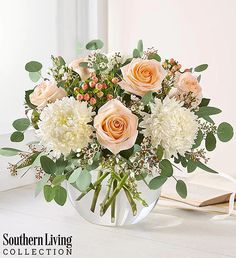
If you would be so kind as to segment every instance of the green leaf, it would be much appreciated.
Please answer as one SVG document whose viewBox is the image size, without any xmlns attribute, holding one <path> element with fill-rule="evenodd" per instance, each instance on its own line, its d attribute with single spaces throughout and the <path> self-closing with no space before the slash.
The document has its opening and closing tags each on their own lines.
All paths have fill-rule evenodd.
<svg viewBox="0 0 236 258">
<path fill-rule="evenodd" d="M 133 153 L 141 151 L 141 149 L 140 145 L 136 144 L 134 146 Z"/>
<path fill-rule="evenodd" d="M 54 199 L 56 203 L 62 206 L 64 205 L 67 199 L 67 192 L 65 188 L 59 185 L 58 185 L 54 187 L 55 195 Z"/>
<path fill-rule="evenodd" d="M 138 181 L 140 181 L 144 179 L 145 179 L 148 174 L 149 173 L 143 172 L 137 175 L 135 175 L 135 179 Z"/>
<path fill-rule="evenodd" d="M 190 159 L 189 158 L 187 165 L 187 172 L 190 173 L 194 171 L 196 171 L 194 170 L 198 167 L 197 166 L 196 162 Z"/>
<path fill-rule="evenodd" d="M 40 154 L 40 152 L 35 152 L 37 153 L 34 153 L 26 159 L 21 163 L 18 165 L 17 166 L 18 169 L 20 169 L 31 166 L 32 165 L 33 165 L 37 158 Z"/>
<path fill-rule="evenodd" d="M 44 188 L 44 195 L 45 199 L 47 202 L 51 202 L 54 198 L 55 196 L 55 192 L 54 188 L 49 185 L 45 185 Z"/>
<path fill-rule="evenodd" d="M 68 162 L 66 159 L 65 161 L 63 157 L 60 157 L 60 158 L 56 160 L 56 170 L 55 174 L 57 175 L 61 175 L 64 171 L 68 163 Z"/>
<path fill-rule="evenodd" d="M 0 155 L 3 156 L 8 156 L 8 157 L 17 155 L 18 154 L 21 152 L 23 152 L 23 151 L 16 149 L 12 148 L 8 148 L 4 147 L 5 148 L 1 148 L 0 151 Z"/>
<path fill-rule="evenodd" d="M 177 193 L 181 196 L 180 197 L 185 199 L 187 196 L 187 187 L 184 181 L 180 180 L 178 180 L 176 184 L 176 189 Z"/>
<path fill-rule="evenodd" d="M 167 177 L 162 176 L 158 176 L 154 178 L 149 182 L 149 188 L 153 190 L 155 190 L 159 188 L 166 182 L 167 178 Z"/>
<path fill-rule="evenodd" d="M 68 182 L 72 184 L 73 183 L 75 183 L 79 176 L 82 170 L 83 169 L 79 168 L 73 171 L 73 172 L 70 176 L 68 180 Z"/>
<path fill-rule="evenodd" d="M 203 118 L 203 119 L 210 123 L 214 124 L 214 122 L 209 116 L 205 116 L 201 118 Z"/>
<path fill-rule="evenodd" d="M 201 65 L 200 65 L 194 68 L 194 71 L 197 72 L 201 72 L 207 69 L 208 68 L 208 64 L 203 64 Z"/>
<path fill-rule="evenodd" d="M 187 166 L 187 162 L 186 158 L 180 155 L 179 154 L 179 158 L 182 166 L 185 167 Z"/>
<path fill-rule="evenodd" d="M 197 136 L 195 140 L 195 142 L 192 148 L 198 148 L 200 146 L 203 139 L 203 134 L 201 130 L 199 130 Z"/>
<path fill-rule="evenodd" d="M 32 81 L 35 83 L 38 82 L 41 77 L 41 73 L 39 72 L 29 72 L 29 77 L 31 80 Z"/>
<path fill-rule="evenodd" d="M 197 166 L 203 170 L 204 170 L 211 173 L 218 173 L 218 172 L 210 168 L 201 162 L 200 161 L 196 161 Z"/>
<path fill-rule="evenodd" d="M 88 170 L 83 170 L 80 174 L 77 180 L 76 181 L 76 185 L 81 192 L 85 192 L 89 186 L 91 182 L 92 177 L 91 176 L 90 172 L 86 171 Z"/>
<path fill-rule="evenodd" d="M 233 137 L 234 133 L 233 128 L 229 123 L 224 122 L 220 124 L 217 129 L 217 133 L 219 140 L 223 142 L 227 142 L 231 140 Z"/>
<path fill-rule="evenodd" d="M 30 61 L 32 62 L 28 62 L 25 66 L 25 70 L 29 72 L 39 72 L 42 68 L 42 64 L 36 61 Z"/>
<path fill-rule="evenodd" d="M 85 168 L 89 171 L 95 170 L 100 164 L 100 162 L 101 152 L 97 152 L 94 157 L 93 160 L 93 161 L 92 165 L 87 166 L 87 168 Z"/>
<path fill-rule="evenodd" d="M 124 150 L 119 153 L 123 158 L 128 159 L 129 159 L 130 155 L 131 157 L 134 152 L 134 147 L 129 148 L 131 149 Z"/>
<path fill-rule="evenodd" d="M 80 61 L 79 66 L 84 68 L 88 68 L 88 62 L 81 62 Z"/>
<path fill-rule="evenodd" d="M 210 99 L 206 98 L 202 98 L 201 102 L 199 106 L 199 107 L 208 106 L 209 102 L 210 104 Z"/>
<path fill-rule="evenodd" d="M 12 125 L 13 125 L 14 128 L 18 131 L 25 131 L 30 125 L 30 120 L 27 118 L 22 118 L 15 120 Z"/>
<path fill-rule="evenodd" d="M 138 58 L 141 57 L 140 53 L 138 49 L 134 49 L 133 52 L 133 56 L 134 58 Z"/>
<path fill-rule="evenodd" d="M 197 80 L 200 84 L 201 78 L 201 74 L 197 77 Z"/>
<path fill-rule="evenodd" d="M 156 53 L 153 53 L 149 54 L 148 59 L 151 60 L 149 59 L 154 59 L 159 62 L 161 62 L 161 57 Z"/>
<path fill-rule="evenodd" d="M 199 117 L 204 117 L 212 115 L 214 115 L 218 114 L 222 112 L 220 109 L 214 107 L 202 106 L 204 107 L 200 107 L 199 110 L 194 113 Z"/>
<path fill-rule="evenodd" d="M 216 147 L 216 139 L 213 133 L 211 132 L 209 132 L 206 137 L 205 142 L 205 146 L 208 151 L 213 151 Z"/>
<path fill-rule="evenodd" d="M 142 98 L 141 100 L 145 106 L 146 105 L 149 104 L 153 99 L 153 92 L 147 92 Z"/>
<path fill-rule="evenodd" d="M 11 141 L 14 142 L 20 142 L 24 140 L 24 134 L 21 132 L 17 131 L 13 133 L 12 134 L 10 138 Z"/>
<path fill-rule="evenodd" d="M 46 156 L 41 156 L 40 159 L 41 166 L 42 168 L 45 172 L 45 173 L 50 174 L 52 174 L 56 172 L 56 166 L 55 162 L 48 157 Z"/>
<path fill-rule="evenodd" d="M 141 40 L 139 40 L 137 46 L 138 51 L 141 53 L 143 53 L 143 41 Z"/>
<path fill-rule="evenodd" d="M 31 93 L 33 93 L 34 90 L 27 90 L 29 91 L 25 91 L 25 101 L 28 106 L 32 109 L 35 109 L 37 107 L 34 105 L 30 102 L 30 98 L 29 97 Z"/>
<path fill-rule="evenodd" d="M 66 178 L 66 176 L 64 175 L 58 175 L 53 179 L 52 184 L 54 185 L 58 185 L 62 183 Z"/>
<path fill-rule="evenodd" d="M 164 150 L 162 146 L 160 145 L 158 145 L 157 152 L 156 152 L 158 160 L 161 160 L 163 158 Z"/>
<path fill-rule="evenodd" d="M 166 159 L 164 159 L 159 163 L 159 167 L 161 170 L 161 176 L 167 177 L 171 177 L 173 174 L 173 169 L 172 165 L 170 161 Z"/>
<path fill-rule="evenodd" d="M 86 44 L 86 49 L 91 50 L 95 50 L 100 49 L 102 48 L 104 44 L 101 40 L 97 39 L 98 40 L 93 40 Z"/>
<path fill-rule="evenodd" d="M 64 57 L 58 56 L 59 64 L 60 66 L 64 66 L 66 63 L 64 59 L 62 58 Z"/>
<path fill-rule="evenodd" d="M 50 176 L 49 174 L 45 174 L 41 180 L 37 182 L 35 190 L 35 197 L 38 196 L 38 195 L 44 187 L 44 186 L 48 181 L 50 177 Z"/>
</svg>

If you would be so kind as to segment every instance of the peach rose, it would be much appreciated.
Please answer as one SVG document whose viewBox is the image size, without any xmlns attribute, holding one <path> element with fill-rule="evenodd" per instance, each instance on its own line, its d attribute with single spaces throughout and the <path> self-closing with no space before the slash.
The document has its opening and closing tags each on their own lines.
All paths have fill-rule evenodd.
<svg viewBox="0 0 236 258">
<path fill-rule="evenodd" d="M 175 83 L 175 87 L 171 89 L 169 93 L 169 97 L 176 97 L 176 99 L 187 102 L 189 101 L 193 103 L 191 103 L 191 107 L 193 108 L 200 104 L 202 97 L 202 89 L 196 77 L 190 72 L 186 72 L 182 74 L 181 73 L 177 74 L 177 77 Z M 189 92 L 191 94 L 189 99 L 188 100 L 188 96 Z M 196 101 L 192 101 L 192 97 L 194 97 Z"/>
<path fill-rule="evenodd" d="M 138 125 L 138 117 L 135 115 L 119 101 L 116 99 L 114 99 L 109 101 L 99 109 L 97 114 L 94 119 L 94 126 L 96 130 L 96 133 L 98 141 L 101 145 L 108 149 L 114 154 L 116 154 L 123 150 L 131 148 L 135 143 L 138 133 L 137 129 Z"/>
<path fill-rule="evenodd" d="M 149 60 L 138 58 L 137 59 L 133 59 L 131 63 L 126 65 L 121 68 L 123 79 L 122 81 L 118 83 L 122 89 L 123 89 L 128 92 L 141 96 L 145 95 L 145 93 L 152 91 L 152 92 L 156 92 L 161 89 L 161 84 L 163 80 L 165 77 L 166 72 L 165 71 L 159 62 L 155 60 Z"/>
<path fill-rule="evenodd" d="M 90 74 L 90 72 L 88 68 L 81 67 L 80 64 L 82 62 L 86 62 L 87 60 L 87 58 L 86 57 L 83 57 L 76 59 L 72 61 L 69 65 L 69 69 L 70 68 L 79 74 L 82 80 L 84 81 L 89 78 Z"/>
<path fill-rule="evenodd" d="M 34 93 L 31 93 L 29 97 L 31 103 L 41 109 L 43 108 L 49 103 L 55 102 L 58 99 L 60 99 L 66 96 L 68 96 L 67 95 L 66 91 L 62 88 L 58 88 L 55 81 L 44 81 L 37 86 L 36 86 L 33 92 Z"/>
</svg>

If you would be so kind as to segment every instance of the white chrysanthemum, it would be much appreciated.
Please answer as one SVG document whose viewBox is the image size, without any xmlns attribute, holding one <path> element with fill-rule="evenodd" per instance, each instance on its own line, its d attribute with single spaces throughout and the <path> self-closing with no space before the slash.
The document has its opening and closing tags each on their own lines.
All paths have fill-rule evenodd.
<svg viewBox="0 0 236 258">
<path fill-rule="evenodd" d="M 183 107 L 181 102 L 177 101 L 177 100 L 166 97 L 163 102 L 159 99 L 155 99 L 154 103 L 150 104 L 151 114 L 145 114 L 143 122 L 139 123 L 141 127 L 144 128 L 143 132 L 146 137 L 151 137 L 152 146 L 157 147 L 160 143 L 165 150 L 165 157 L 169 159 L 172 155 L 176 157 L 178 152 L 180 155 L 184 155 L 186 151 L 190 151 L 196 137 L 198 131 L 198 127 L 197 116 L 192 112 L 190 110 Z"/>
<path fill-rule="evenodd" d="M 95 115 L 92 111 L 92 107 L 87 107 L 87 102 L 81 102 L 77 101 L 73 98 L 67 98 L 67 97 L 50 104 L 44 108 L 40 116 L 39 128 L 38 133 L 41 138 L 41 144 L 46 147 L 48 151 L 53 151 L 54 156 L 58 157 L 62 154 L 66 156 L 72 151 L 76 151 L 76 150 L 87 146 L 90 141 L 90 137 L 93 133 L 92 126 L 87 124 L 92 121 L 92 115 Z"/>
</svg>

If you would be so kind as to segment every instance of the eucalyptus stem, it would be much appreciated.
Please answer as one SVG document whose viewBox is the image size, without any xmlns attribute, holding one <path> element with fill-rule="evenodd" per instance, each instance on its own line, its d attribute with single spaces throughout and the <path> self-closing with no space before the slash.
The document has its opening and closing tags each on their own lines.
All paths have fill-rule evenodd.
<svg viewBox="0 0 236 258">
<path fill-rule="evenodd" d="M 95 187 L 101 183 L 110 173 L 108 172 L 104 173 L 93 185 Z M 92 187 L 89 187 L 86 191 L 81 194 L 76 200 L 77 201 L 81 200 L 85 195 L 93 189 Z"/>
<path fill-rule="evenodd" d="M 111 222 L 114 223 L 115 221 L 115 215 L 116 201 L 116 197 L 115 197 L 112 202 L 111 205 Z M 114 180 L 113 183 L 113 192 L 114 192 L 117 186 L 117 180 Z"/>
<path fill-rule="evenodd" d="M 101 189 L 101 183 L 96 186 L 92 202 L 90 210 L 93 212 L 95 211 L 97 201 L 99 193 L 100 193 Z M 103 174 L 102 171 L 99 171 L 98 173 L 97 180 L 99 180 L 99 179 L 102 175 Z"/>
<path fill-rule="evenodd" d="M 112 197 L 109 197 L 107 201 L 103 207 L 101 207 L 100 215 L 103 216 L 115 198 L 120 191 L 123 187 L 129 175 L 127 173 L 118 184 L 116 188 L 114 190 L 111 196 Z"/>
<path fill-rule="evenodd" d="M 130 204 L 132 211 L 134 217 L 137 213 L 137 208 L 136 204 L 133 199 L 130 193 L 130 191 L 123 187 L 123 189 Z"/>
</svg>

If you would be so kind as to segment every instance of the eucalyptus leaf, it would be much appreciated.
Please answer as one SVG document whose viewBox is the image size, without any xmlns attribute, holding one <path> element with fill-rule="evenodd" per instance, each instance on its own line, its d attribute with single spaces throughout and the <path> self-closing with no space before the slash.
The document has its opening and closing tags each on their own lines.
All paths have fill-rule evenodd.
<svg viewBox="0 0 236 258">
<path fill-rule="evenodd" d="M 190 159 L 189 158 L 187 165 L 187 172 L 190 173 L 196 170 L 197 166 L 196 162 Z"/>
<path fill-rule="evenodd" d="M 49 174 L 45 174 L 40 181 L 37 182 L 35 190 L 35 197 L 38 196 L 39 192 L 40 193 L 44 186 L 48 181 L 50 177 L 50 176 Z"/>
<path fill-rule="evenodd" d="M 133 52 L 133 56 L 134 58 L 138 58 L 141 57 L 140 53 L 138 49 L 134 49 Z"/>
<path fill-rule="evenodd" d="M 176 189 L 177 193 L 181 196 L 180 197 L 185 199 L 187 196 L 187 187 L 184 181 L 180 180 L 178 180 L 176 184 Z"/>
<path fill-rule="evenodd" d="M 157 152 L 156 152 L 158 160 L 161 160 L 162 159 L 164 154 L 164 150 L 162 146 L 160 145 L 158 145 Z"/>
<path fill-rule="evenodd" d="M 32 62 L 28 62 L 25 66 L 25 70 L 29 72 L 39 72 L 42 68 L 42 64 L 36 61 L 30 61 Z"/>
<path fill-rule="evenodd" d="M 49 202 L 50 202 L 54 199 L 55 195 L 55 190 L 52 186 L 48 185 L 44 185 L 44 196 L 46 201 Z"/>
<path fill-rule="evenodd" d="M 167 177 L 171 177 L 173 174 L 173 169 L 172 165 L 170 161 L 166 159 L 163 159 L 161 162 L 160 160 L 159 167 L 161 170 L 161 176 Z"/>
<path fill-rule="evenodd" d="M 200 107 L 204 106 L 208 106 L 209 102 L 210 104 L 210 99 L 206 98 L 202 98 L 201 103 L 199 105 Z"/>
<path fill-rule="evenodd" d="M 205 146 L 208 151 L 213 151 L 216 147 L 216 139 L 213 133 L 211 132 L 209 132 L 206 137 L 205 142 Z"/>
<path fill-rule="evenodd" d="M 48 157 L 46 156 L 41 156 L 40 159 L 41 166 L 42 168 L 45 172 L 45 173 L 50 174 L 52 174 L 56 172 L 56 166 L 55 162 Z"/>
<path fill-rule="evenodd" d="M 230 141 L 233 137 L 234 133 L 233 128 L 229 123 L 224 122 L 220 124 L 217 129 L 217 135 L 220 141 L 225 142 L 226 142 Z"/>
<path fill-rule="evenodd" d="M 0 155 L 2 156 L 6 156 L 8 157 L 17 155 L 22 152 L 23 152 L 23 151 L 16 149 L 12 148 L 8 148 L 4 147 L 5 148 L 1 148 L 0 151 Z"/>
<path fill-rule="evenodd" d="M 39 81 L 41 77 L 41 73 L 39 72 L 29 72 L 29 77 L 31 80 L 32 81 L 35 83 Z"/>
<path fill-rule="evenodd" d="M 73 171 L 73 172 L 70 176 L 68 180 L 68 182 L 72 184 L 73 183 L 75 183 L 79 176 L 82 170 L 83 169 L 79 168 Z"/>
<path fill-rule="evenodd" d="M 143 41 L 141 40 L 139 40 L 137 46 L 138 51 L 141 53 L 143 53 Z"/>
<path fill-rule="evenodd" d="M 149 182 L 149 188 L 153 190 L 155 190 L 159 188 L 166 182 L 167 178 L 167 177 L 162 176 L 158 176 L 154 178 Z"/>
<path fill-rule="evenodd" d="M 97 39 L 95 40 L 93 40 L 86 44 L 86 49 L 91 50 L 95 50 L 100 49 L 102 48 L 104 44 L 101 40 Z"/>
<path fill-rule="evenodd" d="M 83 170 L 80 174 L 77 180 L 76 181 L 76 185 L 81 192 L 85 192 L 88 188 L 91 182 L 92 178 L 90 172 L 86 171 L 88 170 Z"/>
<path fill-rule="evenodd" d="M 25 101 L 28 106 L 32 109 L 35 109 L 37 107 L 31 103 L 30 98 L 30 96 L 29 98 L 30 94 L 32 94 L 34 90 L 27 90 L 29 91 L 25 91 Z"/>
<path fill-rule="evenodd" d="M 201 130 L 199 130 L 197 136 L 195 140 L 195 144 L 194 142 L 193 148 L 198 148 L 200 146 L 203 139 L 203 134 Z"/>
<path fill-rule="evenodd" d="M 153 99 L 153 92 L 147 92 L 142 98 L 141 100 L 145 106 L 146 105 L 149 104 Z"/>
<path fill-rule="evenodd" d="M 200 161 L 196 161 L 197 166 L 203 170 L 204 170 L 211 173 L 218 173 L 218 172 L 210 168 L 201 162 Z"/>
<path fill-rule="evenodd" d="M 199 107 L 199 110 L 194 113 L 199 117 L 204 117 L 212 115 L 214 115 L 218 114 L 222 112 L 220 109 L 214 107 L 204 106 L 203 107 Z"/>
<path fill-rule="evenodd" d="M 201 72 L 207 69 L 208 68 L 208 64 L 203 64 L 201 65 L 200 65 L 194 68 L 194 71 L 197 72 Z"/>
<path fill-rule="evenodd" d="M 27 167 L 32 166 L 37 158 L 40 154 L 39 152 L 36 152 L 34 153 L 25 159 L 24 161 L 17 165 L 17 169 L 21 169 Z"/>
<path fill-rule="evenodd" d="M 11 135 L 10 140 L 13 142 L 20 142 L 24 140 L 24 134 L 22 132 L 16 131 L 17 132 L 13 132 Z"/>
<path fill-rule="evenodd" d="M 52 184 L 54 185 L 58 185 L 62 183 L 66 178 L 66 176 L 64 175 L 58 175 L 53 179 Z"/>
<path fill-rule="evenodd" d="M 156 53 L 151 53 L 150 55 L 149 53 L 148 59 L 153 59 L 159 62 L 161 62 L 161 57 Z"/>
<path fill-rule="evenodd" d="M 12 125 L 13 125 L 14 128 L 18 131 L 25 131 L 30 125 L 30 120 L 27 118 L 22 118 L 15 120 Z"/>
<path fill-rule="evenodd" d="M 55 202 L 61 206 L 63 206 L 65 203 L 67 199 L 67 192 L 65 188 L 59 185 L 56 185 L 54 188 L 55 193 L 55 197 L 54 198 Z"/>
</svg>

